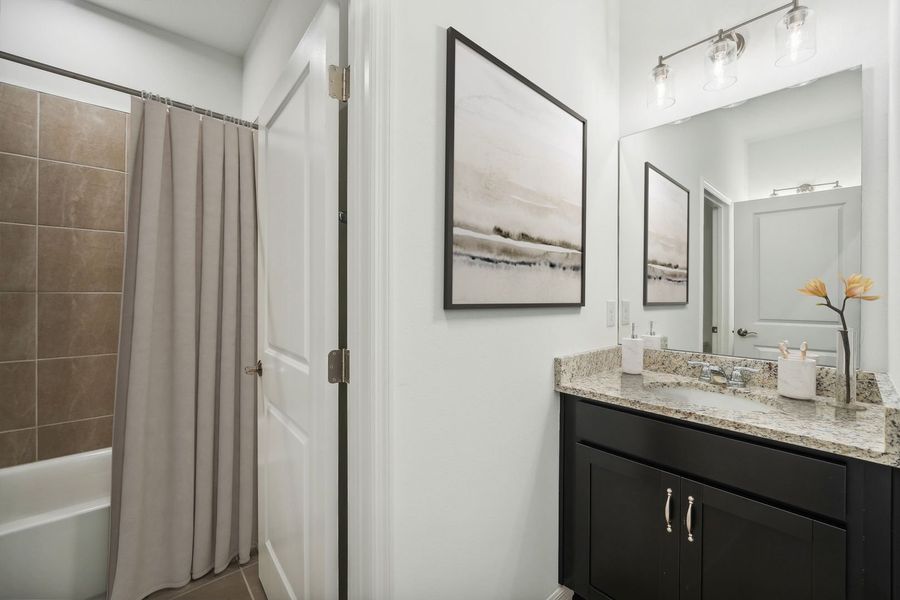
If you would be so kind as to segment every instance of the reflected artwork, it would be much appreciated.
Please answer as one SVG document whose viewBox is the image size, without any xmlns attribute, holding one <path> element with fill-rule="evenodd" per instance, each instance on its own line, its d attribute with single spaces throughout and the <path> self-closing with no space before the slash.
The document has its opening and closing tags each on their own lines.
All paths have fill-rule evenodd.
<svg viewBox="0 0 900 600">
<path fill-rule="evenodd" d="M 645 181 L 644 284 L 643 305 L 688 304 L 689 190 L 648 162 L 645 165 Z"/>
</svg>

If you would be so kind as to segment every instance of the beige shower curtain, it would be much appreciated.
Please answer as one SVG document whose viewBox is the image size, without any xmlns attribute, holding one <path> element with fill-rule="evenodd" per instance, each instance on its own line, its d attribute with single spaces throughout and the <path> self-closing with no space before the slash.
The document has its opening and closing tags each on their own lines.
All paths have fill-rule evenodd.
<svg viewBox="0 0 900 600">
<path fill-rule="evenodd" d="M 242 366 L 256 363 L 256 291 L 255 134 L 251 129 L 137 98 L 133 102 L 129 130 L 130 195 L 128 205 L 125 278 L 113 440 L 113 479 L 110 536 L 109 597 L 113 600 L 138 600 L 163 587 L 177 587 L 212 570 L 222 571 L 235 556 L 246 563 L 256 536 L 256 380 L 242 373 Z"/>
</svg>

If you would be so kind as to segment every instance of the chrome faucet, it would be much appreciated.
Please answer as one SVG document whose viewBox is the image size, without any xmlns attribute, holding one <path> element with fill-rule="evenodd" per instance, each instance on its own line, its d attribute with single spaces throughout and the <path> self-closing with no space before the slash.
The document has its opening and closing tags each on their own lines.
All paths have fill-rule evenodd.
<svg viewBox="0 0 900 600">
<path fill-rule="evenodd" d="M 760 370 L 750 367 L 736 366 L 732 368 L 730 375 L 727 375 L 725 371 L 722 367 L 702 361 L 688 361 L 688 366 L 693 366 L 700 367 L 700 373 L 698 378 L 702 381 L 735 389 L 742 389 L 746 387 L 747 381 L 745 377 L 745 373 L 756 373 Z"/>
</svg>

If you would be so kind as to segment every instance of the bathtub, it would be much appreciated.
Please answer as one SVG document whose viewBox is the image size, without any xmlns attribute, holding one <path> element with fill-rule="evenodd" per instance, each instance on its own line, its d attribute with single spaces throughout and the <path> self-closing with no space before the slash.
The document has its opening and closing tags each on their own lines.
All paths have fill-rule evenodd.
<svg viewBox="0 0 900 600">
<path fill-rule="evenodd" d="M 105 597 L 107 564 L 111 466 L 111 450 L 103 449 L 19 466 L 0 469 L 0 600 L 83 600 Z"/>
</svg>

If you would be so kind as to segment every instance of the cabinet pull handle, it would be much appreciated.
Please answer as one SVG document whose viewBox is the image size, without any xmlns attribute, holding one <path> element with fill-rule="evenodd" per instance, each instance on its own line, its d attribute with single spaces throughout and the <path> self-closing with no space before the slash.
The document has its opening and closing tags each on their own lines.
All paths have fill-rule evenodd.
<svg viewBox="0 0 900 600">
<path fill-rule="evenodd" d="M 671 488 L 666 488 L 667 496 L 665 505 L 664 514 L 666 525 L 666 529 L 667 533 L 672 533 L 671 520 L 671 505 L 672 493 L 673 493 Z"/>
<path fill-rule="evenodd" d="M 688 496 L 688 505 L 686 515 L 686 525 L 688 536 L 688 542 L 694 542 L 692 522 L 694 500 L 693 496 Z"/>
</svg>

